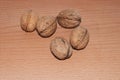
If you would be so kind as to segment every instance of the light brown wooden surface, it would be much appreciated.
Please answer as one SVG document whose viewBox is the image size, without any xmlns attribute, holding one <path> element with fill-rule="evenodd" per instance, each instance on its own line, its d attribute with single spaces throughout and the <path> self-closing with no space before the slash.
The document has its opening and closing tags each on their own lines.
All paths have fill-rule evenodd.
<svg viewBox="0 0 120 80">
<path fill-rule="evenodd" d="M 118 0 L 0 0 L 0 80 L 120 80 L 120 1 Z M 22 30 L 19 25 L 19 21 L 21 14 L 27 10 L 32 9 L 39 14 L 39 16 L 47 15 L 51 15 L 56 16 L 60 10 L 67 9 L 68 8 L 74 8 L 79 10 L 82 18 L 82 21 L 81 26 L 82 26 L 86 27 L 89 31 L 90 35 L 90 40 L 88 45 L 84 50 L 78 51 L 73 50 L 73 56 L 69 59 L 64 61 L 60 61 L 55 58 L 54 57 L 51 53 L 49 49 L 50 40 L 57 36 L 61 36 L 67 39 L 68 40 L 69 38 L 71 29 L 67 29 L 61 28 L 58 24 L 58 28 L 55 34 L 49 38 L 41 38 L 36 32 L 36 31 L 31 33 L 27 33 Z"/>
</svg>

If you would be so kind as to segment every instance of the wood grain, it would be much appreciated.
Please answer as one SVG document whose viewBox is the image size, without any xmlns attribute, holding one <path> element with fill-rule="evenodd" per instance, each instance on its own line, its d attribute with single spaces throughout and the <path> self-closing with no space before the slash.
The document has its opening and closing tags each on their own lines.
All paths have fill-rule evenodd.
<svg viewBox="0 0 120 80">
<path fill-rule="evenodd" d="M 0 0 L 0 80 L 120 80 L 120 0 Z M 58 24 L 58 28 L 55 34 L 49 38 L 42 38 L 38 35 L 36 31 L 31 33 L 27 33 L 22 30 L 19 25 L 19 23 L 20 17 L 23 12 L 27 10 L 32 9 L 37 12 L 40 16 L 47 15 L 51 15 L 56 16 L 60 10 L 67 9 L 68 8 L 74 8 L 79 10 L 82 18 L 82 21 L 81 26 L 82 26 L 86 27 L 89 31 L 90 35 L 90 40 L 88 45 L 84 50 L 78 51 L 73 50 L 73 56 L 69 59 L 64 61 L 60 61 L 55 58 L 54 58 L 49 49 L 50 40 L 57 36 L 61 36 L 67 39 L 68 40 L 70 35 L 71 29 L 67 29 L 61 28 Z"/>
</svg>

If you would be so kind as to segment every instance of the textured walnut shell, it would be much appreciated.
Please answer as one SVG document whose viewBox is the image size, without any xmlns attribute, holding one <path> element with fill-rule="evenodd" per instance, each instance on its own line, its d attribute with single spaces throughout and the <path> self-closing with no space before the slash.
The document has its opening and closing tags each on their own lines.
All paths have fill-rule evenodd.
<svg viewBox="0 0 120 80">
<path fill-rule="evenodd" d="M 67 41 L 67 40 L 64 39 L 60 37 L 56 37 L 56 38 L 52 40 L 50 45 L 50 49 L 52 53 L 56 58 L 60 60 L 64 60 L 70 58 L 72 54 L 72 49 L 70 45 Z"/>
<path fill-rule="evenodd" d="M 73 48 L 78 50 L 82 49 L 86 47 L 89 41 L 89 35 L 87 29 L 82 27 L 78 27 L 76 28 L 71 32 L 70 41 L 71 45 Z"/>
<path fill-rule="evenodd" d="M 37 28 L 36 26 L 37 32 L 38 32 L 40 36 L 44 37 L 48 37 L 52 35 L 56 30 L 57 26 L 56 18 L 52 16 L 44 16 L 40 18 L 37 23 Z"/>
<path fill-rule="evenodd" d="M 35 30 L 38 19 L 38 16 L 31 10 L 28 11 L 21 16 L 21 20 L 20 21 L 21 27 L 23 30 L 27 32 L 31 32 Z"/>
<path fill-rule="evenodd" d="M 57 20 L 58 18 L 58 22 L 62 27 L 67 28 L 72 28 L 76 27 L 80 24 L 81 20 L 81 18 L 78 12 L 72 9 L 65 9 L 67 10 L 62 10 L 58 15 Z"/>
</svg>

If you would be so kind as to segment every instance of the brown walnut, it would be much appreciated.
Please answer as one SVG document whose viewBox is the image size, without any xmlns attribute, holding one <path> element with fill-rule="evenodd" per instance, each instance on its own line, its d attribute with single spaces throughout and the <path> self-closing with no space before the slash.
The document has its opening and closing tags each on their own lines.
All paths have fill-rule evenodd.
<svg viewBox="0 0 120 80">
<path fill-rule="evenodd" d="M 72 54 L 72 49 L 70 45 L 67 41 L 67 40 L 64 39 L 60 37 L 58 37 L 54 38 L 51 42 L 50 47 L 50 49 L 52 53 L 56 58 L 60 60 L 64 60 L 70 58 Z"/>
<path fill-rule="evenodd" d="M 75 10 L 71 9 L 65 9 L 67 10 L 62 10 L 58 15 L 57 17 L 58 21 L 58 22 L 62 27 L 67 28 L 73 28 L 79 26 L 80 22 L 81 22 L 81 18 L 79 14 L 80 13 Z"/>
<path fill-rule="evenodd" d="M 56 31 L 57 27 L 56 17 L 50 16 L 44 16 L 42 17 L 38 20 L 37 27 L 36 26 L 37 32 L 38 32 L 40 36 L 45 37 L 49 37 L 50 36 Z"/>
<path fill-rule="evenodd" d="M 86 28 L 80 27 L 80 26 L 76 28 L 71 32 L 70 40 L 71 46 L 75 49 L 79 50 L 85 48 L 87 45 L 89 41 L 89 34 Z"/>
<path fill-rule="evenodd" d="M 20 21 L 21 27 L 23 30 L 27 32 L 31 32 L 35 30 L 37 21 L 38 21 L 38 16 L 31 10 L 28 11 L 21 16 L 21 20 Z"/>
</svg>

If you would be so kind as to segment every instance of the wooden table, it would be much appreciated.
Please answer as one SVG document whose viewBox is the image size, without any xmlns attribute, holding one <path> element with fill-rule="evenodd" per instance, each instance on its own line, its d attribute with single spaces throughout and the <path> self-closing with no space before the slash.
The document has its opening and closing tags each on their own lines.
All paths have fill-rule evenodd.
<svg viewBox="0 0 120 80">
<path fill-rule="evenodd" d="M 120 80 L 120 0 L 0 0 L 0 80 Z M 68 40 L 72 29 L 67 29 L 61 28 L 58 24 L 58 27 L 56 33 L 49 38 L 42 38 L 38 35 L 36 31 L 29 33 L 24 32 L 19 25 L 20 18 L 21 14 L 27 10 L 31 9 L 38 13 L 40 15 L 38 16 L 49 15 L 56 16 L 59 12 L 60 11 L 68 8 L 74 8 L 79 10 L 82 18 L 82 21 L 81 26 L 82 26 L 86 27 L 89 31 L 90 35 L 90 40 L 88 46 L 83 50 L 78 51 L 74 50 L 71 58 L 66 60 L 62 61 L 57 60 L 51 53 L 49 49 L 50 41 L 57 36 L 59 36 L 63 37 Z"/>
</svg>

